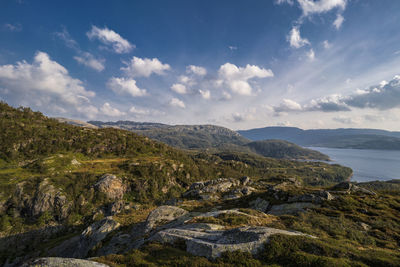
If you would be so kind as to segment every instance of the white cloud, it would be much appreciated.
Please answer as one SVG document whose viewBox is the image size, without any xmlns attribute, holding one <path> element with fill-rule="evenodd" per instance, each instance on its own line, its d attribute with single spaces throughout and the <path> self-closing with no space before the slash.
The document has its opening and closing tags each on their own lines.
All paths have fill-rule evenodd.
<svg viewBox="0 0 400 267">
<path fill-rule="evenodd" d="M 63 41 L 64 41 L 65 45 L 70 48 L 77 50 L 80 50 L 78 43 L 71 37 L 69 33 L 65 27 L 63 27 L 63 31 L 61 32 L 55 32 L 54 35 Z"/>
<path fill-rule="evenodd" d="M 292 100 L 288 99 L 283 99 L 283 100 L 280 105 L 273 108 L 275 112 L 279 113 L 280 112 L 296 111 L 300 111 L 303 109 L 301 105 L 298 103 Z"/>
<path fill-rule="evenodd" d="M 322 42 L 324 48 L 327 49 L 331 48 L 332 45 L 326 40 L 324 42 L 323 40 L 323 44 Z"/>
<path fill-rule="evenodd" d="M 7 31 L 15 32 L 19 32 L 22 31 L 22 25 L 18 23 L 17 24 L 13 24 L 7 23 L 3 25 L 3 29 Z"/>
<path fill-rule="evenodd" d="M 185 94 L 187 93 L 187 89 L 185 85 L 177 83 L 176 83 L 172 85 L 171 88 L 173 91 L 179 94 Z"/>
<path fill-rule="evenodd" d="M 347 98 L 339 94 L 334 94 L 329 96 L 311 100 L 310 103 L 304 106 L 304 111 L 316 111 L 331 112 L 346 111 L 350 111 L 350 109 L 346 103 L 343 101 Z"/>
<path fill-rule="evenodd" d="M 313 49 L 310 49 L 308 53 L 307 54 L 307 58 L 308 56 L 309 60 L 313 61 L 315 58 L 315 54 Z"/>
<path fill-rule="evenodd" d="M 306 16 L 311 15 L 317 13 L 323 13 L 331 11 L 333 9 L 337 8 L 341 10 L 344 10 L 346 6 L 346 0 L 320 0 L 316 1 L 312 0 L 297 0 L 302 11 L 303 11 L 303 15 Z"/>
<path fill-rule="evenodd" d="M 234 112 L 235 113 L 231 114 L 231 118 L 230 120 L 237 123 L 240 122 L 245 122 L 254 120 L 255 118 L 251 111 L 247 111 L 247 112 L 242 113 Z"/>
<path fill-rule="evenodd" d="M 108 86 L 115 92 L 119 94 L 123 94 L 125 93 L 129 94 L 134 97 L 143 96 L 144 96 L 148 93 L 145 89 L 141 89 L 136 85 L 136 81 L 133 79 L 112 77 L 108 82 Z"/>
<path fill-rule="evenodd" d="M 260 78 L 273 77 L 273 72 L 269 69 L 261 68 L 255 65 L 251 65 L 247 64 L 246 67 L 238 67 L 235 65 L 230 63 L 226 63 L 220 66 L 218 73 L 219 81 L 216 83 L 221 85 L 224 84 L 228 86 L 233 92 L 242 95 L 252 95 L 252 88 L 249 83 L 248 80 L 255 78 Z"/>
<path fill-rule="evenodd" d="M 347 105 L 358 108 L 370 108 L 382 110 L 386 110 L 400 107 L 400 76 L 396 75 L 393 79 L 388 82 L 383 80 L 379 85 L 372 86 L 365 90 L 364 89 L 362 93 L 358 93 L 348 96 L 344 101 Z"/>
<path fill-rule="evenodd" d="M 222 94 L 222 99 L 220 100 L 230 100 L 232 98 L 231 94 L 227 93 L 229 92 L 223 91 Z"/>
<path fill-rule="evenodd" d="M 146 109 L 136 108 L 138 107 L 132 106 L 129 110 L 130 113 L 137 115 L 146 115 L 150 114 L 150 111 Z"/>
<path fill-rule="evenodd" d="M 83 52 L 78 56 L 74 56 L 74 59 L 79 63 L 83 65 L 93 69 L 100 72 L 104 70 L 105 68 L 104 64 L 105 60 L 103 59 L 97 59 L 91 54 L 87 52 Z"/>
<path fill-rule="evenodd" d="M 104 115 L 112 117 L 116 117 L 126 115 L 126 113 L 124 112 L 119 111 L 117 108 L 113 108 L 107 101 L 100 109 L 100 110 Z"/>
<path fill-rule="evenodd" d="M 306 39 L 301 37 L 300 34 L 299 28 L 296 26 L 294 26 L 287 37 L 288 42 L 289 42 L 291 47 L 298 48 L 302 47 L 306 45 L 310 45 L 310 42 Z"/>
<path fill-rule="evenodd" d="M 169 105 L 174 107 L 185 108 L 185 106 L 184 102 L 180 100 L 177 98 L 172 98 L 169 103 Z"/>
<path fill-rule="evenodd" d="M 333 25 L 337 30 L 340 29 L 340 28 L 343 23 L 345 19 L 344 18 L 341 14 L 338 14 L 337 17 L 333 23 Z"/>
<path fill-rule="evenodd" d="M 187 73 L 192 73 L 199 76 L 205 76 L 207 74 L 207 70 L 203 67 L 192 65 L 188 65 L 186 69 Z"/>
<path fill-rule="evenodd" d="M 18 62 L 14 65 L 4 65 L 0 66 L 0 83 L 8 90 L 8 94 L 7 98 L 16 103 L 40 108 L 44 112 L 59 112 L 63 110 L 73 113 L 79 112 L 88 117 L 95 115 L 96 111 L 95 107 L 91 106 L 89 102 L 89 98 L 94 97 L 96 93 L 86 90 L 82 82 L 78 79 L 72 78 L 64 67 L 55 61 L 51 60 L 48 54 L 43 52 L 37 52 L 35 56 L 32 65 L 25 61 Z M 86 114 L 87 109 L 91 112 Z"/>
<path fill-rule="evenodd" d="M 100 58 L 98 59 L 94 57 L 91 53 L 87 52 L 81 50 L 78 43 L 72 38 L 66 28 L 63 28 L 63 31 L 54 33 L 55 37 L 56 36 L 64 42 L 66 46 L 75 50 L 78 55 L 74 56 L 74 58 L 78 63 L 95 70 L 100 72 L 104 70 L 105 68 L 105 59 Z"/>
<path fill-rule="evenodd" d="M 239 49 L 236 47 L 238 46 L 228 46 L 228 48 L 232 51 Z"/>
<path fill-rule="evenodd" d="M 200 88 L 199 92 L 201 95 L 203 99 L 210 99 L 211 95 L 210 91 L 208 90 L 201 90 Z"/>
<path fill-rule="evenodd" d="M 388 82 L 383 80 L 380 84 L 362 90 L 360 89 L 356 89 L 353 94 L 345 96 L 339 94 L 335 94 L 320 98 L 310 100 L 309 103 L 303 105 L 303 106 L 298 103 L 291 100 L 285 99 L 283 101 L 279 106 L 274 106 L 274 111 L 278 113 L 283 112 L 302 111 L 306 112 L 315 111 L 330 112 L 349 111 L 353 110 L 350 108 L 367 109 L 388 110 L 398 108 L 400 107 L 400 77 L 398 75 Z"/>
<path fill-rule="evenodd" d="M 182 75 L 181 76 L 180 75 L 178 79 L 181 83 L 186 84 L 187 84 L 191 82 L 191 80 L 188 76 Z"/>
<path fill-rule="evenodd" d="M 125 63 L 128 65 L 127 66 L 126 68 L 121 68 L 121 70 L 125 71 L 127 75 L 133 76 L 134 77 L 138 77 L 142 76 L 144 77 L 148 77 L 153 73 L 160 75 L 164 74 L 166 70 L 170 70 L 170 65 L 166 64 L 164 64 L 159 60 L 156 58 L 151 59 L 147 58 L 141 59 L 143 58 L 133 57 L 129 63 Z"/>
<path fill-rule="evenodd" d="M 91 31 L 87 32 L 87 37 L 91 40 L 97 39 L 105 45 L 110 46 L 112 47 L 113 51 L 119 54 L 128 53 L 133 49 L 135 48 L 135 46 L 131 44 L 127 40 L 123 38 L 117 33 L 112 30 L 111 30 L 106 27 L 102 29 L 99 28 L 93 25 Z"/>
</svg>

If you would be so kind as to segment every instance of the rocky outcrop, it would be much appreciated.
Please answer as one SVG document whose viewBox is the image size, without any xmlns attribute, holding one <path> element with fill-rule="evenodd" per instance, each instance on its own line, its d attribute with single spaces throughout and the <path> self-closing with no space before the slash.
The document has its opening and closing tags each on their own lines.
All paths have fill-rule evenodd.
<svg viewBox="0 0 400 267">
<path fill-rule="evenodd" d="M 258 197 L 257 199 L 250 202 L 250 208 L 263 212 L 266 212 L 269 206 L 269 202 L 263 199 Z"/>
<path fill-rule="evenodd" d="M 163 224 L 173 221 L 189 213 L 185 210 L 181 208 L 173 206 L 160 206 L 151 212 L 147 218 L 145 226 L 145 232 L 148 232 L 160 225 Z"/>
<path fill-rule="evenodd" d="M 123 183 L 121 179 L 112 174 L 103 174 L 98 181 L 94 186 L 95 190 L 96 190 L 105 194 L 108 198 L 113 200 L 122 199 L 127 189 L 126 185 Z"/>
<path fill-rule="evenodd" d="M 47 257 L 49 258 L 39 258 L 28 262 L 23 264 L 21 267 L 108 267 L 108 265 L 88 260 L 69 258 Z"/>
<path fill-rule="evenodd" d="M 45 179 L 38 183 L 33 193 L 26 192 L 25 188 L 26 184 L 25 182 L 18 184 L 16 187 L 14 202 L 13 204 L 19 212 L 25 216 L 34 217 L 39 217 L 42 213 L 48 212 L 52 214 L 59 221 L 61 221 L 68 217 L 69 213 L 72 203 L 68 201 L 66 196 L 64 195 L 62 191 L 51 184 L 49 179 Z"/>
<path fill-rule="evenodd" d="M 122 200 L 118 200 L 116 201 L 111 203 L 107 205 L 106 212 L 106 213 L 108 216 L 112 216 L 116 214 L 118 214 L 126 210 L 129 210 L 131 207 L 129 203 Z"/>
<path fill-rule="evenodd" d="M 318 204 L 320 204 L 324 201 L 330 201 L 334 199 L 334 196 L 328 192 L 326 191 L 318 191 L 318 192 L 289 197 L 288 200 L 288 202 L 310 202 Z"/>
<path fill-rule="evenodd" d="M 255 189 L 247 185 L 251 183 L 250 177 L 243 177 L 239 180 L 231 178 L 221 178 L 213 180 L 202 182 L 197 182 L 192 184 L 189 188 L 189 190 L 184 193 L 183 196 L 193 198 L 204 200 L 218 200 L 222 194 L 224 199 L 236 199 L 246 195 L 248 195 L 255 191 Z"/>
<path fill-rule="evenodd" d="M 266 227 L 242 227 L 226 230 L 221 230 L 221 226 L 210 224 L 199 224 L 195 224 L 183 225 L 179 227 L 167 229 L 160 231 L 153 236 L 149 241 L 154 241 L 173 244 L 179 242 L 184 242 L 186 245 L 186 251 L 197 256 L 203 256 L 212 259 L 220 256 L 223 252 L 230 251 L 237 251 L 237 250 L 254 254 L 258 252 L 264 247 L 264 243 L 268 241 L 269 237 L 275 234 L 296 235 L 306 235 L 300 232 L 288 231 Z"/>
<path fill-rule="evenodd" d="M 73 237 L 70 239 L 65 241 L 61 244 L 50 251 L 50 255 L 55 255 L 64 257 L 83 258 L 87 257 L 88 253 L 94 248 L 101 244 L 101 241 L 105 239 L 108 234 L 114 231 L 121 225 L 117 222 L 110 216 L 103 219 L 92 224 L 88 227 L 78 236 Z"/>
<path fill-rule="evenodd" d="M 332 187 L 331 192 L 333 193 L 340 194 L 344 194 L 359 193 L 369 195 L 376 195 L 376 193 L 367 189 L 364 188 L 356 185 L 350 182 L 342 182 Z"/>
</svg>

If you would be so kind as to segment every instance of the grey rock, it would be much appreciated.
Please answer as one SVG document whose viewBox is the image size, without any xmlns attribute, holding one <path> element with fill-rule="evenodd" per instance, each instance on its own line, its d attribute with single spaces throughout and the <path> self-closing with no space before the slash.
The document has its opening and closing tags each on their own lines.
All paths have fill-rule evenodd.
<svg viewBox="0 0 400 267">
<path fill-rule="evenodd" d="M 198 198 L 203 200 L 202 195 L 208 195 L 220 193 L 224 193 L 228 192 L 232 188 L 239 185 L 241 183 L 237 180 L 232 178 L 218 178 L 218 179 L 206 181 L 204 182 L 198 182 L 194 183 L 190 186 L 188 191 L 187 191 L 182 195 L 185 197 L 193 197 Z M 207 201 L 211 198 L 206 197 Z"/>
<path fill-rule="evenodd" d="M 273 205 L 269 211 L 268 214 L 277 215 L 292 214 L 296 214 L 307 211 L 306 210 L 306 209 L 319 207 L 318 206 L 318 205 L 306 202 L 297 202 L 293 203 L 289 203 L 277 205 Z"/>
<path fill-rule="evenodd" d="M 121 199 L 110 204 L 108 207 L 107 213 L 111 216 L 119 213 L 125 209 L 126 203 L 123 201 Z"/>
<path fill-rule="evenodd" d="M 47 211 L 52 211 L 54 206 L 55 196 L 57 192 L 54 186 L 50 184 L 48 179 L 46 179 L 39 183 L 34 199 L 33 200 L 33 201 L 31 209 L 31 215 L 33 216 L 37 216 Z"/>
<path fill-rule="evenodd" d="M 126 185 L 122 182 L 122 180 L 114 175 L 110 174 L 104 174 L 94 186 L 95 189 L 100 192 L 105 193 L 108 198 L 116 200 L 117 199 L 122 199 L 124 194 L 125 193 L 127 189 Z"/>
<path fill-rule="evenodd" d="M 22 267 L 107 267 L 110 265 L 107 265 L 93 261 L 80 259 L 68 258 L 49 257 L 47 258 L 39 258 L 23 264 Z"/>
<path fill-rule="evenodd" d="M 180 227 L 162 230 L 154 235 L 150 240 L 164 243 L 168 243 L 172 244 L 178 242 L 185 242 L 187 248 L 187 252 L 197 256 L 203 256 L 212 259 L 220 256 L 223 252 L 230 251 L 241 251 L 255 254 L 261 250 L 269 239 L 269 237 L 275 234 L 298 235 L 306 235 L 302 233 L 265 227 L 243 227 L 226 230 L 221 230 L 217 227 L 207 226 L 199 224 L 194 224 L 189 226 L 187 225 Z"/>
<path fill-rule="evenodd" d="M 145 228 L 145 232 L 148 232 L 160 225 L 169 222 L 173 221 L 189 213 L 185 210 L 178 207 L 172 206 L 160 206 L 151 212 L 148 216 L 146 222 Z"/>
<path fill-rule="evenodd" d="M 245 195 L 249 195 L 253 192 L 257 190 L 255 189 L 254 188 L 249 186 L 246 186 L 241 189 L 241 193 Z"/>
<path fill-rule="evenodd" d="M 249 203 L 251 208 L 255 210 L 261 211 L 262 212 L 266 212 L 269 206 L 269 202 L 263 199 L 258 197 L 257 199 L 252 201 Z"/>
<path fill-rule="evenodd" d="M 240 183 L 245 186 L 249 183 L 251 182 L 249 181 L 251 181 L 249 177 L 245 176 L 241 178 L 240 179 Z"/>
<path fill-rule="evenodd" d="M 113 220 L 111 216 L 92 224 L 88 227 L 79 235 L 65 241 L 58 246 L 52 249 L 49 253 L 51 255 L 55 255 L 64 257 L 83 258 L 87 257 L 89 251 L 96 247 L 101 241 L 105 239 L 108 234 L 116 230 L 120 225 L 119 223 Z"/>
<path fill-rule="evenodd" d="M 233 193 L 230 193 L 224 196 L 223 199 L 228 200 L 232 200 L 241 198 L 243 195 L 244 194 L 237 192 L 238 193 L 231 192 Z"/>
<path fill-rule="evenodd" d="M 335 193 L 348 193 L 346 194 L 355 193 L 359 193 L 369 195 L 376 195 L 376 193 L 372 191 L 356 185 L 349 182 L 343 182 L 336 185 L 332 188 L 334 194 Z"/>
<path fill-rule="evenodd" d="M 352 183 L 348 182 L 342 182 L 340 183 L 335 185 L 332 189 L 333 190 L 339 190 L 350 191 L 353 185 Z"/>
<path fill-rule="evenodd" d="M 220 199 L 221 198 L 217 195 L 213 194 L 199 194 L 198 197 L 200 200 L 209 201 L 215 201 Z"/>
<path fill-rule="evenodd" d="M 371 226 L 365 223 L 361 222 L 360 225 L 365 231 L 369 231 L 371 227 Z"/>
<path fill-rule="evenodd" d="M 320 204 L 324 201 L 330 201 L 334 199 L 334 197 L 329 192 L 325 191 L 319 191 L 319 192 L 312 194 L 307 194 L 296 196 L 290 197 L 288 198 L 288 202 L 309 202 L 313 203 Z"/>
<path fill-rule="evenodd" d="M 46 178 L 36 185 L 36 188 L 33 194 L 25 192 L 25 182 L 19 183 L 16 187 L 14 195 L 14 204 L 17 212 L 21 215 L 32 217 L 37 217 L 46 212 L 48 212 L 55 216 L 56 219 L 60 221 L 65 219 L 69 214 L 70 209 L 72 205 L 67 199 L 63 192 L 50 183 L 50 179 Z"/>
</svg>

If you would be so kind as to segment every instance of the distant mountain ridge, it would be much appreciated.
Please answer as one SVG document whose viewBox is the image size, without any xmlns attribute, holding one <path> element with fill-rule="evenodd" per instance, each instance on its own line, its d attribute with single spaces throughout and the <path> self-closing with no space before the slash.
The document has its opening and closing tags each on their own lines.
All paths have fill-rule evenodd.
<svg viewBox="0 0 400 267">
<path fill-rule="evenodd" d="M 322 129 L 304 130 L 294 127 L 264 127 L 266 128 L 261 128 L 237 131 L 246 138 L 253 140 L 280 139 L 295 143 L 299 145 L 306 146 L 340 148 L 375 149 L 392 150 L 400 150 L 400 132 L 396 132 L 374 129 L 358 129 L 354 128 L 328 129 Z"/>
<path fill-rule="evenodd" d="M 218 152 L 222 151 L 239 152 L 261 155 L 267 157 L 286 159 L 302 159 L 325 160 L 329 160 L 329 157 L 319 152 L 304 148 L 289 142 L 281 140 L 273 140 L 254 142 L 242 136 L 238 133 L 234 131 L 224 127 L 213 125 L 170 125 L 159 123 L 124 121 L 109 122 L 93 121 L 89 121 L 88 124 L 101 128 L 106 128 L 110 127 L 132 131 L 136 133 L 178 148 L 187 149 L 194 149 Z"/>
<path fill-rule="evenodd" d="M 158 123 L 139 122 L 127 121 L 108 122 L 94 121 L 87 122 L 100 128 L 105 128 L 109 127 L 127 130 L 134 132 L 165 143 L 172 146 L 187 149 L 197 149 L 217 147 L 226 144 L 239 145 L 243 145 L 251 141 L 234 131 L 223 127 L 212 125 L 170 125 Z"/>
</svg>

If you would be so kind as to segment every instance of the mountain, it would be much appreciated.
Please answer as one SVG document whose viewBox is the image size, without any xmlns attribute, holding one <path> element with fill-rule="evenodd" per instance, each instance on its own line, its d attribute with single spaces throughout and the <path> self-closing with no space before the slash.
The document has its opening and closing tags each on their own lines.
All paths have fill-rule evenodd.
<svg viewBox="0 0 400 267">
<path fill-rule="evenodd" d="M 267 127 L 258 129 L 242 130 L 237 132 L 250 140 L 281 139 L 286 140 L 297 144 L 303 146 L 342 148 L 373 149 L 396 150 L 400 150 L 400 132 L 394 132 L 382 130 L 370 129 L 336 129 L 304 130 L 293 127 Z"/>
<path fill-rule="evenodd" d="M 253 142 L 243 137 L 238 133 L 227 128 L 213 125 L 170 125 L 155 123 L 124 121 L 111 122 L 89 121 L 89 125 L 94 125 L 100 128 L 105 128 L 109 127 L 128 130 L 136 133 L 167 144 L 174 147 L 184 149 L 194 149 L 212 151 L 216 152 L 225 151 L 247 153 L 251 154 L 254 153 L 265 157 L 295 159 L 302 159 L 325 160 L 329 159 L 326 155 L 309 149 L 305 149 L 301 147 L 291 143 L 278 140 L 270 140 L 267 142 Z"/>
<path fill-rule="evenodd" d="M 106 122 L 94 121 L 89 121 L 87 122 L 100 128 L 110 127 L 132 131 L 138 134 L 146 136 L 152 139 L 157 140 L 172 146 L 185 149 L 200 149 L 217 147 L 229 144 L 232 145 L 242 145 L 247 143 L 250 141 L 240 135 L 234 131 L 223 127 L 212 125 L 169 125 L 157 123 L 144 123 L 129 121 Z"/>
<path fill-rule="evenodd" d="M 266 157 L 278 158 L 295 159 L 302 159 L 306 160 L 308 159 L 329 160 L 329 157 L 320 152 L 309 149 L 303 148 L 293 143 L 281 140 L 263 140 L 261 141 L 256 141 L 246 144 L 246 146 L 256 153 L 262 155 Z"/>
</svg>

